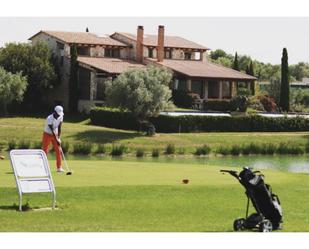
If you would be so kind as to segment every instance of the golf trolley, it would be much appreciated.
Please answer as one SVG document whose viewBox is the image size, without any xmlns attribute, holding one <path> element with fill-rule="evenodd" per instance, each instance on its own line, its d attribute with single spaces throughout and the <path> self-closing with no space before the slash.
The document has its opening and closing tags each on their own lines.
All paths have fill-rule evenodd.
<svg viewBox="0 0 309 249">
<path fill-rule="evenodd" d="M 270 185 L 264 183 L 264 175 L 260 174 L 260 171 L 253 171 L 249 168 L 245 167 L 238 175 L 238 171 L 226 170 L 220 170 L 220 172 L 228 173 L 237 179 L 244 188 L 245 188 L 248 201 L 247 200 L 246 218 L 239 218 L 235 220 L 233 225 L 234 231 L 238 231 L 248 229 L 256 229 L 261 232 L 270 232 L 273 230 L 281 229 L 282 217 L 282 211 L 279 200 L 278 196 L 272 193 Z M 257 212 L 248 216 L 250 199 L 256 211 Z"/>
</svg>

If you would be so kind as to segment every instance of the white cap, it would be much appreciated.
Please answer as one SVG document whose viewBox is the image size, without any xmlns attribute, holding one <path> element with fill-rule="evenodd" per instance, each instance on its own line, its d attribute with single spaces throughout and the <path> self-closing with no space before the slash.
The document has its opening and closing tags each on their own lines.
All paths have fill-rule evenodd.
<svg viewBox="0 0 309 249">
<path fill-rule="evenodd" d="M 62 106 L 58 105 L 54 108 L 54 110 L 58 115 L 63 116 L 64 115 L 63 108 Z"/>
</svg>

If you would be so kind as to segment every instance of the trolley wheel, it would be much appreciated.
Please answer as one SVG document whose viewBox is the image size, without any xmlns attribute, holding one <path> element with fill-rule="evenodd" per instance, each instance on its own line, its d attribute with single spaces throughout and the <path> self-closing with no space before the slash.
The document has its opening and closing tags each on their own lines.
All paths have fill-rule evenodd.
<svg viewBox="0 0 309 249">
<path fill-rule="evenodd" d="M 273 226 L 270 220 L 266 219 L 264 219 L 259 225 L 259 231 L 262 232 L 272 232 L 273 228 Z"/>
<path fill-rule="evenodd" d="M 235 220 L 233 225 L 234 231 L 239 231 L 244 230 L 245 226 L 244 228 L 245 219 L 244 218 L 240 218 Z"/>
</svg>

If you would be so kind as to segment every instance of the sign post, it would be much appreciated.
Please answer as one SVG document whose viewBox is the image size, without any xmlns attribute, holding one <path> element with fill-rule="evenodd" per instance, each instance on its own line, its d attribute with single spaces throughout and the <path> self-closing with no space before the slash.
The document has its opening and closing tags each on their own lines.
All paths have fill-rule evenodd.
<svg viewBox="0 0 309 249">
<path fill-rule="evenodd" d="M 22 194 L 48 192 L 52 193 L 52 209 L 56 208 L 55 207 L 56 199 L 56 193 L 51 174 L 47 158 L 45 152 L 42 150 L 28 150 L 10 150 L 10 159 L 14 174 L 16 183 L 18 189 L 19 197 L 19 211 L 22 211 Z"/>
</svg>

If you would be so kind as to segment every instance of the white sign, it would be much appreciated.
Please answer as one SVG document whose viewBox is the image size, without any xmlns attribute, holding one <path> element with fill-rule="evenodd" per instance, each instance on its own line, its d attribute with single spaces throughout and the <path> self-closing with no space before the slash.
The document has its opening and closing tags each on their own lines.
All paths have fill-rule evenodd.
<svg viewBox="0 0 309 249">
<path fill-rule="evenodd" d="M 49 192 L 53 193 L 53 202 L 52 207 L 55 208 L 55 198 L 56 194 L 51 174 L 49 167 L 47 158 L 45 152 L 41 150 L 11 150 L 10 153 L 10 157 L 11 163 L 15 177 L 20 199 L 19 204 L 19 210 L 22 211 L 22 195 L 26 193 L 32 193 Z"/>
</svg>

